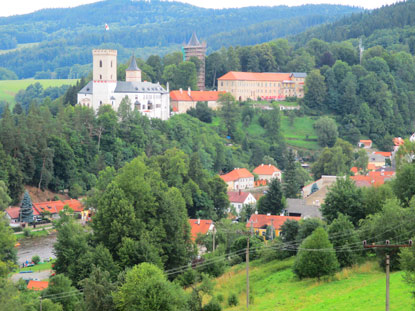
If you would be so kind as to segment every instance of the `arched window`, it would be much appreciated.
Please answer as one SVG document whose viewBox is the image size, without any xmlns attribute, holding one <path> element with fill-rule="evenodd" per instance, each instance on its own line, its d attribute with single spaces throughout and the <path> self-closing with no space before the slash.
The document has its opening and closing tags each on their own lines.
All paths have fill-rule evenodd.
<svg viewBox="0 0 415 311">
<path fill-rule="evenodd" d="M 99 66 L 102 67 L 102 60 L 99 61 Z"/>
</svg>

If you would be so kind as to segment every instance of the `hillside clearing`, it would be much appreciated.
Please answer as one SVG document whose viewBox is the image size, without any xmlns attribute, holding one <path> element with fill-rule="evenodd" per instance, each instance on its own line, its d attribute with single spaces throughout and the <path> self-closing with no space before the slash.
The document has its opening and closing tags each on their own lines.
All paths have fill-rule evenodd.
<svg viewBox="0 0 415 311">
<path fill-rule="evenodd" d="M 28 79 L 23 80 L 0 80 L 0 101 L 5 101 L 9 103 L 10 107 L 13 107 L 15 104 L 15 96 L 18 92 L 18 91 L 26 89 L 29 85 L 34 84 L 38 81 L 44 89 L 50 87 L 59 87 L 63 85 L 74 85 L 77 81 L 77 79 L 46 79 L 42 80 Z"/>
<path fill-rule="evenodd" d="M 251 292 L 254 300 L 249 310 L 256 311 L 274 310 L 283 311 L 329 311 L 337 310 L 360 311 L 375 311 L 384 309 L 385 301 L 385 275 L 376 262 L 368 262 L 360 266 L 344 270 L 336 275 L 332 281 L 320 281 L 313 279 L 298 280 L 290 269 L 294 259 L 290 259 L 282 261 L 273 261 L 265 264 L 258 260 L 252 262 L 250 272 Z M 233 268 L 217 280 L 214 294 L 223 294 L 224 300 L 223 304 L 224 310 L 245 310 L 246 292 L 246 276 L 245 265 L 241 264 Z M 414 303 L 411 295 L 409 286 L 402 280 L 403 272 L 393 272 L 390 279 L 390 311 L 409 310 Z M 238 306 L 231 307 L 227 306 L 227 298 L 232 293 L 236 294 L 240 300 Z"/>
</svg>

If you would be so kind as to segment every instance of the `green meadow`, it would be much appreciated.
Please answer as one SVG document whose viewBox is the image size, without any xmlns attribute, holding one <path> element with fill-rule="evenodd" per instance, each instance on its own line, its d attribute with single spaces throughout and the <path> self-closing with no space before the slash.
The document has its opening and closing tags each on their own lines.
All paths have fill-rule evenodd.
<svg viewBox="0 0 415 311">
<path fill-rule="evenodd" d="M 311 117 L 307 116 L 299 117 L 295 117 L 291 125 L 290 118 L 287 116 L 281 116 L 281 127 L 287 144 L 294 147 L 305 149 L 315 150 L 320 149 L 320 147 L 317 142 L 317 135 L 313 126 L 315 120 Z"/>
<path fill-rule="evenodd" d="M 250 311 L 267 311 L 271 310 L 282 311 L 376 311 L 385 309 L 385 273 L 381 270 L 376 262 L 368 262 L 362 265 L 342 270 L 330 279 L 322 280 L 312 279 L 298 280 L 291 269 L 293 258 L 282 261 L 274 261 L 267 263 L 263 263 L 259 260 L 251 262 L 250 273 L 250 290 L 253 301 L 250 306 Z M 221 295 L 223 299 L 222 305 L 225 310 L 246 310 L 246 272 L 244 263 L 234 267 L 222 276 L 216 280 L 214 295 Z M 412 310 L 415 305 L 410 287 L 403 281 L 403 272 L 393 272 L 390 278 L 390 311 Z M 240 302 L 237 306 L 229 307 L 227 303 L 230 294 L 236 294 Z"/>
<path fill-rule="evenodd" d="M 26 89 L 30 85 L 38 82 L 42 85 L 44 89 L 50 87 L 59 87 L 63 85 L 74 85 L 78 79 L 46 79 L 42 80 L 28 79 L 22 80 L 0 80 L 0 101 L 5 101 L 9 103 L 12 108 L 15 104 L 15 96 L 18 92 L 18 91 Z"/>
</svg>

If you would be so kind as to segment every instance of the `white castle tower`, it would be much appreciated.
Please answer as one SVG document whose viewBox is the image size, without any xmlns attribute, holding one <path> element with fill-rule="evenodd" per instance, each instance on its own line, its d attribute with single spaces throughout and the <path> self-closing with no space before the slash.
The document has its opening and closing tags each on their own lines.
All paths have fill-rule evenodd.
<svg viewBox="0 0 415 311">
<path fill-rule="evenodd" d="M 97 111 L 101 105 L 106 104 L 114 105 L 111 98 L 113 94 L 117 84 L 117 50 L 92 50 L 93 58 L 93 91 L 94 95 L 92 104 L 94 109 Z"/>
</svg>

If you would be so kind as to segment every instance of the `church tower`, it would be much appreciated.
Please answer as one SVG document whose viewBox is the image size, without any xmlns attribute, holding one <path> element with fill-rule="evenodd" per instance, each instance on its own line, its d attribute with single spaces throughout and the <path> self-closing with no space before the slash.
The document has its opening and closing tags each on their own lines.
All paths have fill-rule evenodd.
<svg viewBox="0 0 415 311">
<path fill-rule="evenodd" d="M 131 58 L 129 66 L 126 70 L 126 81 L 129 82 L 141 82 L 141 70 L 138 68 L 134 54 L 133 54 Z"/>
<path fill-rule="evenodd" d="M 187 45 L 186 44 L 183 48 L 185 55 L 185 60 L 188 61 L 193 56 L 197 57 L 201 62 L 201 65 L 198 71 L 198 86 L 199 90 L 205 90 L 205 63 L 206 47 L 206 42 L 200 43 L 194 31 L 190 40 Z"/>
<path fill-rule="evenodd" d="M 97 111 L 101 105 L 106 104 L 111 104 L 110 98 L 114 92 L 117 82 L 117 50 L 92 50 L 93 58 L 93 108 Z"/>
</svg>

